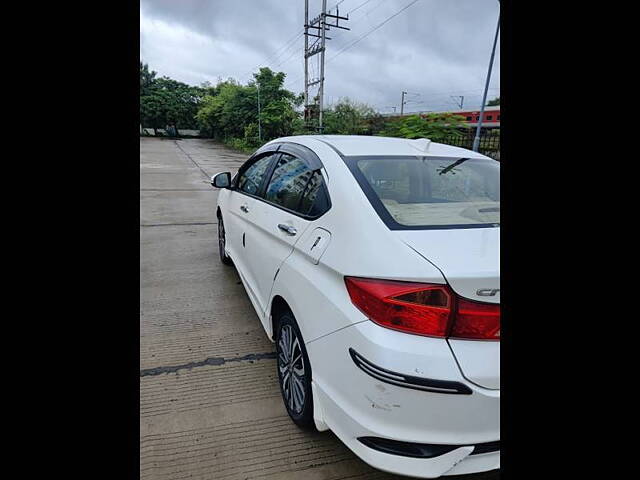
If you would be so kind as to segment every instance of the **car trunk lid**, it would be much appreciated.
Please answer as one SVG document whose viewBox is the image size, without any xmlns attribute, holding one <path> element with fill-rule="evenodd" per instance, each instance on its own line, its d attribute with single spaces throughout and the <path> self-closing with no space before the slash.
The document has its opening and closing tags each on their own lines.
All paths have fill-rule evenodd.
<svg viewBox="0 0 640 480">
<path fill-rule="evenodd" d="M 440 270 L 449 285 L 458 296 L 476 301 L 495 304 L 500 304 L 500 260 L 499 251 L 500 245 L 499 228 L 465 228 L 463 229 L 407 230 L 393 232 L 408 246 L 427 261 Z M 489 340 L 465 340 L 449 339 L 448 342 L 464 376 L 470 381 L 480 386 L 491 389 L 499 389 L 500 379 L 499 367 L 500 357 L 500 342 Z"/>
</svg>

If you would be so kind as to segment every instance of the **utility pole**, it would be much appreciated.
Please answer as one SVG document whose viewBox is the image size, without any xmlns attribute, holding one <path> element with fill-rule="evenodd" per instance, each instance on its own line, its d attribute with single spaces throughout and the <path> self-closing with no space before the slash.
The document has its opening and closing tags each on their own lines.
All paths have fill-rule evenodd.
<svg viewBox="0 0 640 480">
<path fill-rule="evenodd" d="M 308 119 L 308 107 L 309 103 L 308 96 L 308 91 L 309 87 L 308 82 L 308 59 L 307 54 L 309 49 L 308 30 L 308 9 L 308 0 L 305 0 L 305 19 L 304 23 L 305 29 L 305 44 L 304 48 L 305 60 L 304 72 L 305 80 L 304 103 L 304 122 L 306 126 Z"/>
<path fill-rule="evenodd" d="M 317 129 L 321 134 L 323 127 L 324 83 L 325 78 L 324 71 L 326 40 L 332 39 L 326 36 L 326 31 L 332 27 L 347 30 L 351 30 L 339 24 L 339 20 L 348 20 L 348 16 L 339 16 L 339 10 L 336 5 L 336 16 L 326 12 L 326 6 L 327 0 L 322 0 L 322 12 L 309 22 L 309 0 L 305 0 L 305 22 L 304 26 L 305 42 L 305 50 L 304 54 L 305 62 L 305 108 L 304 113 L 305 123 L 309 128 L 315 116 L 317 111 L 318 122 Z M 313 79 L 309 79 L 309 58 L 319 54 L 319 78 Z M 311 103 L 309 95 L 309 88 L 319 84 L 317 97 Z M 309 44 L 309 37 L 313 37 L 317 38 L 310 46 Z M 328 23 L 327 18 L 332 19 L 333 23 Z M 318 30 L 313 33 L 308 32 L 312 29 Z"/>
<path fill-rule="evenodd" d="M 258 119 L 259 135 L 259 139 L 261 142 L 261 127 L 260 108 L 260 90 L 259 79 L 257 83 L 256 82 L 257 88 L 258 110 Z"/>
<path fill-rule="evenodd" d="M 495 53 L 498 38 L 500 27 L 500 14 L 499 14 L 497 27 L 496 32 L 494 39 L 492 51 L 484 90 L 480 114 L 473 144 L 472 150 L 477 152 L 479 147 L 481 130 L 482 124 L 485 108 L 488 90 Z"/>
<path fill-rule="evenodd" d="M 324 68 L 325 58 L 326 26 L 326 0 L 322 0 L 322 11 L 321 16 L 322 18 L 321 23 L 322 27 L 321 32 L 320 66 L 320 74 L 319 99 L 319 119 L 318 130 L 320 134 L 323 130 L 323 105 L 324 83 Z"/>
<path fill-rule="evenodd" d="M 459 105 L 456 101 L 456 103 L 462 111 L 463 107 L 464 96 L 451 96 L 452 100 L 454 98 L 459 98 L 460 100 Z"/>
<path fill-rule="evenodd" d="M 420 96 L 420 94 L 418 93 L 413 93 L 405 91 L 402 91 L 401 110 L 400 114 L 402 117 L 404 110 L 404 105 L 406 105 L 409 101 L 410 100 L 405 101 L 405 96 L 407 95 Z M 424 103 L 422 102 L 417 102 L 420 103 Z"/>
</svg>

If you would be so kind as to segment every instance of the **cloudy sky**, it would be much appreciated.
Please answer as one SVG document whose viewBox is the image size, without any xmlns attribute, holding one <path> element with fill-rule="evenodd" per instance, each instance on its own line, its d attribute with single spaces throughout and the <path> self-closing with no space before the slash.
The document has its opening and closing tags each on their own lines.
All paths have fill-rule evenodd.
<svg viewBox="0 0 640 480">
<path fill-rule="evenodd" d="M 409 92 L 405 112 L 454 109 L 459 96 L 464 96 L 464 108 L 479 108 L 499 11 L 499 0 L 358 0 L 327 0 L 327 6 L 335 13 L 334 5 L 339 4 L 340 16 L 349 13 L 349 21 L 344 23 L 351 31 L 332 29 L 328 33 L 325 67 L 325 103 L 334 103 L 344 97 L 367 103 L 382 112 L 399 111 L 402 90 Z M 285 86 L 297 93 L 304 91 L 303 27 L 304 19 L 304 0 L 140 0 L 140 59 L 158 73 L 192 85 L 208 81 L 213 84 L 230 77 L 246 83 L 261 65 L 287 73 Z M 498 44 L 488 98 L 499 96 L 500 78 L 500 49 Z M 322 0 L 310 0 L 310 19 L 321 11 Z M 314 60 L 310 67 L 314 77 L 318 77 L 317 66 Z"/>
</svg>

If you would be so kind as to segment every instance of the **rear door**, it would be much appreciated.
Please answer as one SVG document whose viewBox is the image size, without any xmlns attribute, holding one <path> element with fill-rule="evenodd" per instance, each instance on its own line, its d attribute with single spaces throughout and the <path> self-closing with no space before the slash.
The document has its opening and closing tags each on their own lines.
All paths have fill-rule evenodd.
<svg viewBox="0 0 640 480">
<path fill-rule="evenodd" d="M 329 209 L 328 195 L 318 163 L 310 160 L 302 150 L 294 153 L 283 152 L 274 165 L 263 195 L 263 201 L 255 202 L 252 223 L 245 239 L 246 247 L 247 267 L 254 282 L 254 292 L 262 313 L 266 310 L 277 271 L 293 250 L 295 244 L 312 222 Z"/>
</svg>

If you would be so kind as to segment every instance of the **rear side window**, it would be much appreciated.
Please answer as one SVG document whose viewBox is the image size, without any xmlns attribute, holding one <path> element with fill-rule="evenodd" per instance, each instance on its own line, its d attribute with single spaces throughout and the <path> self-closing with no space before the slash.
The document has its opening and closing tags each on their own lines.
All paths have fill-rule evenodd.
<svg viewBox="0 0 640 480">
<path fill-rule="evenodd" d="M 265 193 L 265 199 L 270 202 L 303 215 L 316 217 L 328 210 L 328 200 L 320 171 L 312 171 L 304 161 L 289 154 L 283 154 L 277 164 Z"/>
<path fill-rule="evenodd" d="M 273 158 L 273 153 L 258 160 L 240 174 L 238 181 L 238 186 L 239 190 L 252 195 L 257 195 L 265 174 Z"/>
<path fill-rule="evenodd" d="M 319 171 L 315 171 L 312 176 L 307 186 L 300 205 L 299 212 L 305 215 L 316 217 L 321 215 L 329 209 L 329 200 L 323 184 L 324 182 L 322 175 Z"/>
<path fill-rule="evenodd" d="M 380 216 L 390 228 L 397 229 L 441 228 L 475 226 L 497 226 L 500 222 L 500 203 L 499 162 L 485 159 L 400 157 L 392 158 L 376 157 L 378 158 L 352 158 L 347 162 L 363 190 Z"/>
</svg>

